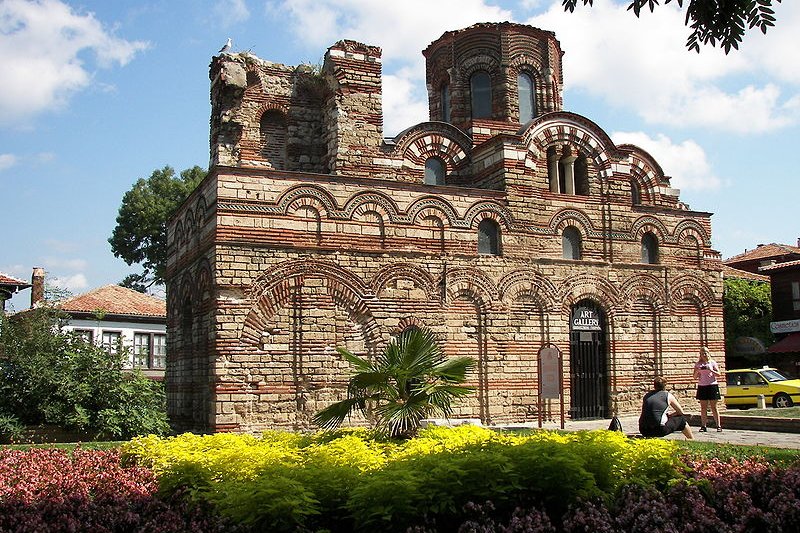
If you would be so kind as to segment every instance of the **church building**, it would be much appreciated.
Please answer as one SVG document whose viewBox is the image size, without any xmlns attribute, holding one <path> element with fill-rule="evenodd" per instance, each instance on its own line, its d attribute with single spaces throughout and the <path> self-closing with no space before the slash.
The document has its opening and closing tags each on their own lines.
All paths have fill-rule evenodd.
<svg viewBox="0 0 800 533">
<path fill-rule="evenodd" d="M 344 39 L 327 49 L 322 67 L 280 65 L 245 53 L 222 53 L 211 62 L 210 173 L 168 222 L 168 340 L 166 380 L 169 413 L 176 430 L 254 432 L 269 428 L 313 429 L 312 415 L 345 395 L 350 369 L 335 350 L 339 346 L 369 357 L 381 352 L 389 340 L 407 328 L 424 327 L 434 332 L 447 356 L 471 356 L 478 362 L 468 381 L 476 392 L 455 407 L 457 416 L 494 424 L 535 422 L 539 417 L 583 419 L 635 413 L 654 376 L 663 374 L 680 400 L 693 404 L 692 368 L 702 345 L 723 360 L 722 284 L 720 254 L 711 248 L 711 213 L 689 209 L 651 154 L 634 145 L 616 145 L 592 119 L 563 110 L 562 47 L 552 32 L 514 23 L 484 23 L 445 33 L 424 50 L 430 119 L 385 139 L 383 127 L 380 48 Z"/>
</svg>

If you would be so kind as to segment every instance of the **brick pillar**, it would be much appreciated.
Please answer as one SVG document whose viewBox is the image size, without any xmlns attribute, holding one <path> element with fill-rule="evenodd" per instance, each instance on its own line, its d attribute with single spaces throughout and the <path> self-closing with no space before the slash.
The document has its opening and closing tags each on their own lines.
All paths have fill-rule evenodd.
<svg viewBox="0 0 800 533">
<path fill-rule="evenodd" d="M 334 93 L 325 105 L 325 119 L 328 138 L 328 166 L 332 174 L 341 174 L 369 176 L 373 158 L 383 141 L 383 126 L 381 72 L 381 48 L 343 39 L 328 49 L 324 62 L 324 73 L 332 79 Z"/>
</svg>

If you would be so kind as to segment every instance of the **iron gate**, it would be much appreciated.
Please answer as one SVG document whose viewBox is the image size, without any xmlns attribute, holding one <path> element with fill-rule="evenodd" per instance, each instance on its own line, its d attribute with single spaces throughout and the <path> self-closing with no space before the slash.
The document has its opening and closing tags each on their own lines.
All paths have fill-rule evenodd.
<svg viewBox="0 0 800 533">
<path fill-rule="evenodd" d="M 605 418 L 609 416 L 608 375 L 603 313 L 590 303 L 583 302 L 573 310 L 570 335 L 570 360 L 571 392 L 570 413 L 572 419 L 588 419 Z"/>
</svg>

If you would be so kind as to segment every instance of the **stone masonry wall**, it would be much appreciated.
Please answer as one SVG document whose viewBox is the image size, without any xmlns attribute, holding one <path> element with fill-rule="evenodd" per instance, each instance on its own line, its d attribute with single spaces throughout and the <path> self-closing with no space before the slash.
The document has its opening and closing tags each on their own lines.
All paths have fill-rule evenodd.
<svg viewBox="0 0 800 533">
<path fill-rule="evenodd" d="M 553 33 L 515 24 L 480 24 L 444 35 L 426 50 L 431 121 L 415 125 L 389 140 L 382 140 L 380 48 L 343 40 L 329 49 L 322 68 L 281 66 L 246 54 L 224 54 L 211 62 L 211 169 L 209 175 L 172 218 L 168 226 L 168 359 L 166 377 L 169 414 L 176 430 L 254 432 L 269 428 L 310 429 L 314 412 L 345 396 L 348 367 L 335 350 L 340 346 L 370 357 L 380 352 L 392 337 L 410 326 L 431 328 L 448 356 L 469 355 L 479 362 L 468 380 L 476 392 L 456 407 L 456 415 L 492 423 L 528 422 L 560 416 L 560 400 L 540 401 L 539 351 L 554 345 L 562 355 L 562 397 L 567 416 L 581 402 L 576 383 L 583 378 L 574 352 L 581 341 L 571 326 L 571 312 L 580 305 L 597 309 L 604 329 L 597 340 L 602 359 L 600 415 L 634 413 L 655 375 L 667 376 L 672 390 L 691 408 L 693 401 L 692 367 L 701 346 L 724 352 L 720 255 L 711 248 L 711 214 L 689 209 L 654 158 L 636 146 L 616 146 L 600 127 L 585 117 L 561 110 L 561 50 Z M 492 71 L 493 115 L 489 120 L 468 121 L 469 74 L 479 67 Z M 522 68 L 536 76 L 537 108 L 534 120 L 520 125 L 515 76 Z M 555 192 L 550 152 L 574 162 L 575 190 Z M 478 233 L 487 226 L 497 228 L 500 247 L 497 254 L 479 253 Z M 433 156 L 445 164 L 443 185 L 424 184 L 425 162 Z M 454 120 L 442 123 L 438 86 L 449 79 Z M 565 259 L 566 231 L 580 236 L 579 259 Z M 644 236 L 657 242 L 653 264 L 642 262 Z"/>
</svg>

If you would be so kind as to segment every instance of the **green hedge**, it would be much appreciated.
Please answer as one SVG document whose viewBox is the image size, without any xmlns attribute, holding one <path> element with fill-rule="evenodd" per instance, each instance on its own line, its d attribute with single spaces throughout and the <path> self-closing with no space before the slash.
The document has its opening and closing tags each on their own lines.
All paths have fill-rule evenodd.
<svg viewBox="0 0 800 533">
<path fill-rule="evenodd" d="M 153 469 L 160 480 L 160 490 L 166 497 L 184 489 L 200 502 L 211 504 L 222 515 L 263 530 L 293 531 L 297 528 L 375 531 L 402 531 L 428 517 L 446 522 L 457 517 L 466 502 L 492 501 L 498 509 L 533 504 L 559 514 L 579 499 L 612 497 L 622 485 L 636 482 L 660 488 L 684 475 L 674 442 L 661 440 L 630 440 L 620 433 L 600 431 L 570 433 L 538 432 L 527 436 L 506 434 L 472 426 L 453 428 L 428 428 L 418 438 L 406 441 L 380 441 L 364 430 L 306 435 L 270 432 L 259 438 L 243 435 L 186 435 L 170 438 L 147 437 L 135 439 L 122 448 L 128 459 Z"/>
</svg>

